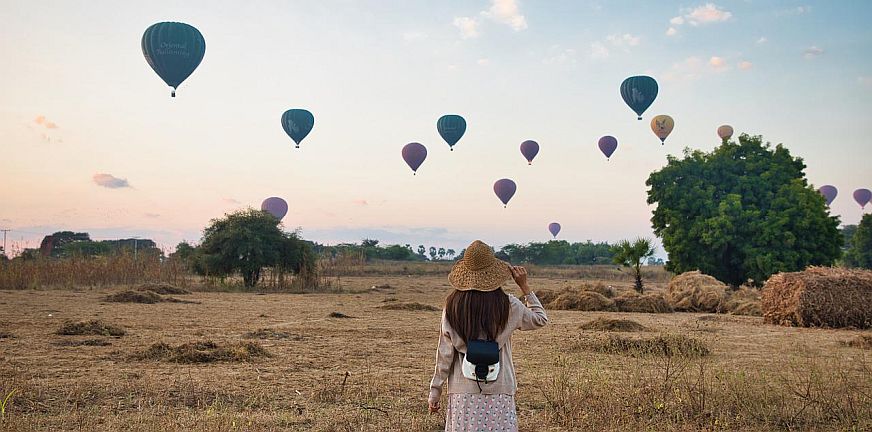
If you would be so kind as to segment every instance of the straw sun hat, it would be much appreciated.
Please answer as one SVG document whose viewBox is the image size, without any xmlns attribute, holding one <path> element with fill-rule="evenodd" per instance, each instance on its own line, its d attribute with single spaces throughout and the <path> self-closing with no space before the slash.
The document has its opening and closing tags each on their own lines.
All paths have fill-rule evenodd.
<svg viewBox="0 0 872 432">
<path fill-rule="evenodd" d="M 502 286 L 506 281 L 512 277 L 509 264 L 496 258 L 491 247 L 477 239 L 466 248 L 463 258 L 454 265 L 448 277 L 450 283 L 455 289 L 463 291 L 471 290 L 482 291 L 492 291 Z"/>
</svg>

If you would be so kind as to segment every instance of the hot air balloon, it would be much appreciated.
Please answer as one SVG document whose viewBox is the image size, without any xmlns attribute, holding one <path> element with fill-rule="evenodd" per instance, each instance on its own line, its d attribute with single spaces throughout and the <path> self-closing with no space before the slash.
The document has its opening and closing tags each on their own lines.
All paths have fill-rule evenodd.
<svg viewBox="0 0 872 432">
<path fill-rule="evenodd" d="M 666 115 L 658 115 L 653 118 L 651 122 L 651 128 L 655 135 L 660 139 L 662 144 L 665 144 L 665 140 L 669 135 L 672 131 L 674 127 L 674 120 L 670 116 Z"/>
<path fill-rule="evenodd" d="M 151 67 L 172 89 L 171 96 L 175 98 L 175 93 L 178 86 L 193 73 L 203 59 L 205 51 L 205 41 L 201 33 L 191 25 L 175 22 L 160 22 L 148 27 L 144 33 L 141 42 L 141 47 L 146 60 Z"/>
<path fill-rule="evenodd" d="M 837 196 L 838 192 L 837 188 L 831 185 L 824 185 L 818 189 L 818 192 L 825 198 L 827 206 L 831 204 Z"/>
<path fill-rule="evenodd" d="M 269 213 L 276 218 L 280 220 L 284 218 L 288 211 L 288 205 L 286 201 L 281 198 L 277 197 L 269 197 L 262 202 L 261 206 L 261 210 Z"/>
<path fill-rule="evenodd" d="M 624 80 L 620 88 L 621 95 L 626 104 L 638 115 L 638 120 L 642 120 L 642 114 L 654 101 L 658 93 L 658 84 L 652 77 L 646 76 L 633 76 Z"/>
<path fill-rule="evenodd" d="M 526 159 L 528 161 L 528 165 L 531 165 L 532 161 L 539 152 L 539 146 L 537 142 L 531 140 L 527 140 L 522 142 L 520 146 L 520 150 L 522 154 Z"/>
<path fill-rule="evenodd" d="M 617 147 L 617 140 L 615 137 L 606 135 L 600 138 L 598 142 L 598 146 L 601 151 L 607 158 L 608 161 L 610 157 L 613 154 Z"/>
<path fill-rule="evenodd" d="M 288 136 L 296 143 L 295 148 L 299 148 L 300 142 L 312 131 L 314 124 L 314 116 L 310 111 L 303 109 L 289 109 L 282 114 L 281 121 L 282 127 Z"/>
<path fill-rule="evenodd" d="M 872 198 L 872 192 L 868 189 L 862 188 L 854 191 L 853 196 L 854 200 L 860 205 L 863 210 L 866 204 L 868 204 Z"/>
<path fill-rule="evenodd" d="M 548 229 L 554 238 L 557 236 L 561 229 L 561 225 L 559 223 L 553 222 L 548 225 Z"/>
<path fill-rule="evenodd" d="M 414 142 L 405 145 L 402 150 L 402 156 L 405 161 L 413 171 L 413 175 L 416 175 L 417 170 L 425 160 L 427 155 L 427 148 L 420 143 Z"/>
<path fill-rule="evenodd" d="M 729 125 L 723 125 L 719 127 L 718 126 L 717 132 L 718 136 L 723 140 L 729 140 L 732 136 L 734 132 L 733 128 Z"/>
<path fill-rule="evenodd" d="M 447 142 L 453 152 L 453 147 L 461 138 L 464 134 L 466 129 L 466 122 L 464 118 L 458 115 L 450 114 L 439 118 L 437 122 L 437 130 L 442 138 Z"/>
<path fill-rule="evenodd" d="M 515 182 L 509 179 L 500 179 L 494 183 L 493 189 L 498 198 L 501 200 L 505 207 L 507 207 L 507 204 L 516 192 L 517 187 Z"/>
</svg>

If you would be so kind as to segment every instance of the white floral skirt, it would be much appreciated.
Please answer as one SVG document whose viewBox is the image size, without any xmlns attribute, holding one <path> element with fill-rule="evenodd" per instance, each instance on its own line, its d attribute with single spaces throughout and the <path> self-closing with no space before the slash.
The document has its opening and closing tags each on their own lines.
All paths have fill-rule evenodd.
<svg viewBox="0 0 872 432">
<path fill-rule="evenodd" d="M 518 426 L 515 402 L 513 395 L 499 394 L 492 395 L 478 394 L 449 394 L 446 415 L 445 432 L 473 431 L 482 432 L 501 431 L 518 432 Z"/>
</svg>

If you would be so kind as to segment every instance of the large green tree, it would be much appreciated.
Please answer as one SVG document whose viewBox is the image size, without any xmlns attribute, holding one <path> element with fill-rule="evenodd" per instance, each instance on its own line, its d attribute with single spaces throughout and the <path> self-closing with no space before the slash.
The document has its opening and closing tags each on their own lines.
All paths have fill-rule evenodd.
<svg viewBox="0 0 872 432">
<path fill-rule="evenodd" d="M 846 251 L 845 261 L 849 266 L 872 269 L 872 214 L 864 214 L 860 223 L 857 227 L 851 240 L 851 247 Z"/>
<path fill-rule="evenodd" d="M 208 275 L 225 276 L 238 272 L 242 275 L 245 287 L 256 287 L 264 267 L 273 267 L 280 273 L 286 271 L 298 272 L 314 269 L 314 258 L 309 244 L 299 239 L 296 233 L 284 233 L 279 226 L 280 221 L 266 212 L 248 209 L 229 214 L 222 218 L 214 219 L 205 230 L 202 242 L 197 250 Z"/>
<path fill-rule="evenodd" d="M 710 152 L 685 150 L 683 159 L 669 155 L 666 167 L 652 173 L 648 179 L 648 203 L 657 205 L 652 218 L 653 227 L 669 256 L 667 270 L 681 272 L 698 269 L 736 287 L 750 279 L 759 285 L 775 272 L 800 270 L 809 265 L 831 265 L 841 254 L 842 237 L 838 230 L 839 218 L 830 216 L 822 196 L 806 182 L 803 159 L 794 157 L 780 144 L 773 148 L 769 143 L 763 143 L 762 137 L 743 134 L 735 141 L 727 141 Z"/>
</svg>

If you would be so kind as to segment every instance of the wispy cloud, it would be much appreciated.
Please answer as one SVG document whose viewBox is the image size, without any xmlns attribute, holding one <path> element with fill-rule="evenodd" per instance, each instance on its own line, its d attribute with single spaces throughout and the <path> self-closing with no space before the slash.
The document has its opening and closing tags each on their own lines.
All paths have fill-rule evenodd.
<svg viewBox="0 0 872 432">
<path fill-rule="evenodd" d="M 720 71 L 726 70 L 729 66 L 726 60 L 722 57 L 716 56 L 712 56 L 709 61 L 709 65 L 714 69 Z"/>
<path fill-rule="evenodd" d="M 468 39 L 475 38 L 479 36 L 479 22 L 475 18 L 465 17 L 454 17 L 453 25 L 459 29 L 460 31 L 461 38 Z"/>
<path fill-rule="evenodd" d="M 39 115 L 34 119 L 34 123 L 43 127 L 47 129 L 56 129 L 60 127 L 57 124 L 53 122 L 48 120 L 44 115 Z"/>
<path fill-rule="evenodd" d="M 486 66 L 490 64 L 490 59 L 486 58 L 481 58 L 477 60 L 477 64 L 481 66 Z"/>
<path fill-rule="evenodd" d="M 616 47 L 634 47 L 639 45 L 641 41 L 641 37 L 626 33 L 621 35 L 615 34 L 607 36 L 606 40 L 612 45 Z"/>
<path fill-rule="evenodd" d="M 768 40 L 765 36 L 761 36 L 756 42 L 758 44 L 764 44 L 768 42 Z"/>
<path fill-rule="evenodd" d="M 685 24 L 689 24 L 694 27 L 702 25 L 727 21 L 731 19 L 733 14 L 712 3 L 707 3 L 692 9 L 681 9 L 679 15 L 671 18 L 669 22 L 670 26 L 666 35 L 673 36 L 678 33 L 678 27 Z"/>
<path fill-rule="evenodd" d="M 222 198 L 222 200 L 225 203 L 229 204 L 238 205 L 242 203 L 238 200 L 234 198 L 228 197 Z"/>
<path fill-rule="evenodd" d="M 776 16 L 792 16 L 805 14 L 811 12 L 812 7 L 808 5 L 798 6 L 779 10 L 775 12 Z"/>
<path fill-rule="evenodd" d="M 565 48 L 559 45 L 553 45 L 548 50 L 547 56 L 543 61 L 544 64 L 555 65 L 575 65 L 577 62 L 577 53 L 575 49 L 569 48 Z"/>
<path fill-rule="evenodd" d="M 610 53 L 608 48 L 601 42 L 598 41 L 591 43 L 590 49 L 591 48 L 590 56 L 594 59 L 603 59 L 608 57 Z"/>
<path fill-rule="evenodd" d="M 487 10 L 482 12 L 482 15 L 501 23 L 508 25 L 515 31 L 519 31 L 529 28 L 525 17 L 520 11 L 519 3 L 515 0 L 492 0 L 491 7 Z"/>
<path fill-rule="evenodd" d="M 808 48 L 806 48 L 803 52 L 803 54 L 806 59 L 813 59 L 818 57 L 824 54 L 825 50 L 816 46 L 812 46 Z"/>
<path fill-rule="evenodd" d="M 676 82 L 681 81 L 689 81 L 698 79 L 702 75 L 704 62 L 699 57 L 691 56 L 679 62 L 674 63 L 663 75 L 663 80 Z"/>
<path fill-rule="evenodd" d="M 126 178 L 119 178 L 107 173 L 99 173 L 92 176 L 94 183 L 100 186 L 112 189 L 122 188 L 126 188 L 130 187 L 130 186 Z"/>
<path fill-rule="evenodd" d="M 744 70 L 748 70 L 752 69 L 753 65 L 753 63 L 749 61 L 742 61 L 738 63 L 738 65 L 739 69 Z"/>
</svg>

